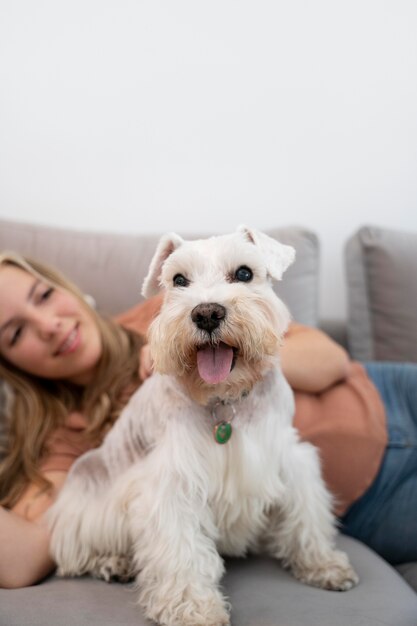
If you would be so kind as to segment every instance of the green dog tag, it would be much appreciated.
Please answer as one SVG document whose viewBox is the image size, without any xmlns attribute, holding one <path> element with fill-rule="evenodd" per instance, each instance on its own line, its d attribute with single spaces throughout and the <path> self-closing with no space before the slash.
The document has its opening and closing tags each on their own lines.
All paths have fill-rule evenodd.
<svg viewBox="0 0 417 626">
<path fill-rule="evenodd" d="M 214 426 L 214 437 L 217 443 L 222 444 L 226 443 L 230 438 L 232 434 L 232 427 L 230 422 L 223 422 L 225 421 L 219 423 Z"/>
</svg>

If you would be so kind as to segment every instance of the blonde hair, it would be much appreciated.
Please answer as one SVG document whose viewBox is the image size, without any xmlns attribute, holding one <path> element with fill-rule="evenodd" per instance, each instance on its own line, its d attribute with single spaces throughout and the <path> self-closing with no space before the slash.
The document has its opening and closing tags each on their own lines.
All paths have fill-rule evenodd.
<svg viewBox="0 0 417 626">
<path fill-rule="evenodd" d="M 94 382 L 82 388 L 71 383 L 40 378 L 27 373 L 13 365 L 0 355 L 0 376 L 12 389 L 12 401 L 7 415 L 8 439 L 5 458 L 0 465 L 0 504 L 7 507 L 13 507 L 29 482 L 33 482 L 47 490 L 51 485 L 39 472 L 39 463 L 45 450 L 45 443 L 52 431 L 63 424 L 70 411 L 82 411 L 88 421 L 86 437 L 90 439 L 92 447 L 99 444 L 104 435 L 118 417 L 130 394 L 139 384 L 139 349 L 143 343 L 142 337 L 130 331 L 122 328 L 110 320 L 101 316 L 87 304 L 81 291 L 60 273 L 40 263 L 13 253 L 2 253 L 0 257 L 0 265 L 13 265 L 26 271 L 55 287 L 66 290 L 75 296 L 95 321 L 99 329 L 102 342 L 102 352 Z"/>
</svg>

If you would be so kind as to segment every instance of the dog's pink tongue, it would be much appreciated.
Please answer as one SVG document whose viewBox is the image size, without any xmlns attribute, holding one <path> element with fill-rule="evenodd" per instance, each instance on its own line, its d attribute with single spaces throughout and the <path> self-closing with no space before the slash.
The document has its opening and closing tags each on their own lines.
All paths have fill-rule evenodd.
<svg viewBox="0 0 417 626">
<path fill-rule="evenodd" d="M 216 347 L 207 347 L 202 349 L 197 352 L 197 365 L 200 377 L 207 383 L 214 384 L 224 381 L 231 371 L 233 356 L 233 349 L 225 344 L 221 343 Z"/>
</svg>

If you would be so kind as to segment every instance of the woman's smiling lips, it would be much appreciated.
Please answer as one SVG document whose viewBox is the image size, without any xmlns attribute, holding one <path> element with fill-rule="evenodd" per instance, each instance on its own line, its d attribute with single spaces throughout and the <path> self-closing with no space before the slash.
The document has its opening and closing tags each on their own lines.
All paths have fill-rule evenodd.
<svg viewBox="0 0 417 626">
<path fill-rule="evenodd" d="M 80 343 L 81 339 L 79 328 L 79 324 L 77 324 L 68 334 L 65 339 L 61 344 L 57 351 L 55 352 L 55 356 L 60 356 L 68 354 L 74 352 L 78 347 Z"/>
</svg>

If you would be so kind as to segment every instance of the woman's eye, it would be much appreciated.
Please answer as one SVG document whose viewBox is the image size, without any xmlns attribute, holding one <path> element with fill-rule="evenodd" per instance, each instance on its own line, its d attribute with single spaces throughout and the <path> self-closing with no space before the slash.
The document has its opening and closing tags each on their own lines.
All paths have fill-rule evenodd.
<svg viewBox="0 0 417 626">
<path fill-rule="evenodd" d="M 14 346 L 17 342 L 19 339 L 19 338 L 21 335 L 23 327 L 21 326 L 20 326 L 16 328 L 12 335 L 10 342 L 10 346 Z"/>
<path fill-rule="evenodd" d="M 40 296 L 41 301 L 47 300 L 52 294 L 54 290 L 54 288 L 53 287 L 49 287 L 41 293 L 41 298 Z"/>
<path fill-rule="evenodd" d="M 251 269 L 246 266 L 241 266 L 236 270 L 235 275 L 235 280 L 241 282 L 249 282 L 251 281 L 253 277 L 253 273 Z"/>
<path fill-rule="evenodd" d="M 187 287 L 189 284 L 189 280 L 186 278 L 181 274 L 176 274 L 173 279 L 173 285 L 177 287 Z"/>
</svg>

